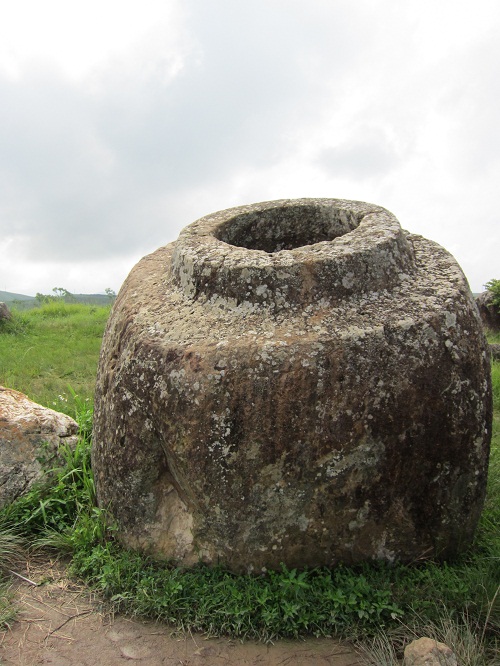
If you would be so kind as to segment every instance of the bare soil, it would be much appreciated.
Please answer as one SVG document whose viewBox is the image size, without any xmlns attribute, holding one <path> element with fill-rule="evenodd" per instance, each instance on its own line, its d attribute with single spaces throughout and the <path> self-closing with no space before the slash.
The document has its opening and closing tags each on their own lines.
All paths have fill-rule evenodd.
<svg viewBox="0 0 500 666">
<path fill-rule="evenodd" d="M 18 613 L 9 630 L 0 635 L 0 663 L 4 665 L 29 666 L 40 664 L 55 666 L 121 666 L 127 661 L 135 661 L 144 666 L 211 666 L 246 665 L 275 666 L 361 666 L 362 662 L 350 646 L 331 639 L 309 639 L 302 641 L 280 641 L 270 645 L 249 641 L 242 642 L 224 638 L 207 638 L 202 635 L 177 631 L 167 625 L 108 614 L 100 599 L 68 579 L 64 566 L 59 561 L 27 562 L 23 569 L 17 567 L 16 571 L 35 584 L 16 578 L 15 595 Z"/>
</svg>

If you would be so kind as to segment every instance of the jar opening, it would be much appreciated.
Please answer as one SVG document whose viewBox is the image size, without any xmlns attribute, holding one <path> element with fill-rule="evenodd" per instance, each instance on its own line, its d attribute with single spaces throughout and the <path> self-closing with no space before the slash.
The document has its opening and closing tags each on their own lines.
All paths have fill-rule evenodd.
<svg viewBox="0 0 500 666">
<path fill-rule="evenodd" d="M 234 216 L 221 225 L 215 234 L 217 239 L 231 245 L 252 250 L 260 250 L 270 254 L 285 250 L 290 250 L 326 241 L 330 241 L 355 229 L 361 221 L 361 215 L 342 209 L 337 209 L 331 206 L 313 205 L 303 205 L 281 206 Z"/>
</svg>

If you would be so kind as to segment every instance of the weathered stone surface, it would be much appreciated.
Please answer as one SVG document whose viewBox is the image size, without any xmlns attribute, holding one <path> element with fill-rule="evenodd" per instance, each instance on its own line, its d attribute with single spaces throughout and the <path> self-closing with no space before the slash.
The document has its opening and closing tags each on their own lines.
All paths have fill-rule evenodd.
<svg viewBox="0 0 500 666">
<path fill-rule="evenodd" d="M 0 506 L 12 501 L 29 490 L 33 484 L 43 476 L 44 470 L 49 469 L 58 461 L 59 446 L 64 442 L 72 446 L 76 445 L 78 426 L 76 422 L 68 416 L 42 406 L 29 400 L 25 395 L 17 391 L 0 386 Z"/>
<path fill-rule="evenodd" d="M 500 309 L 493 301 L 493 294 L 488 290 L 483 292 L 476 297 L 476 304 L 477 304 L 481 319 L 485 328 L 493 332 L 500 332 Z"/>
<path fill-rule="evenodd" d="M 5 302 L 0 302 L 0 321 L 5 320 L 9 321 L 12 317 L 12 315 L 8 307 Z"/>
<path fill-rule="evenodd" d="M 452 649 L 446 645 L 431 638 L 424 637 L 410 643 L 405 649 L 404 654 L 404 666 L 457 666 L 457 659 Z"/>
<path fill-rule="evenodd" d="M 395 217 L 383 208 L 359 202 L 303 199 L 263 203 L 214 213 L 185 228 L 177 241 L 144 258 L 134 267 L 118 295 L 103 341 L 96 392 L 93 459 L 99 503 L 109 508 L 119 526 L 119 536 L 125 544 L 158 553 L 190 566 L 199 559 L 241 570 L 259 570 L 265 567 L 329 565 L 375 558 L 408 561 L 427 556 L 451 557 L 470 542 L 483 504 L 491 429 L 491 394 L 488 351 L 477 309 L 465 279 L 454 258 L 437 244 L 403 231 Z"/>
<path fill-rule="evenodd" d="M 490 346 L 490 351 L 492 359 L 496 360 L 500 360 L 500 344 L 495 343 L 491 343 Z"/>
</svg>

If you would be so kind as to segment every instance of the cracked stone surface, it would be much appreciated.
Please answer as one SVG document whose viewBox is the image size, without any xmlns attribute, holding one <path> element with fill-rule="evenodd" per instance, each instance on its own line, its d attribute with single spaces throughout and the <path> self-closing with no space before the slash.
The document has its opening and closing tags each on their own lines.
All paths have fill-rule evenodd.
<svg viewBox="0 0 500 666">
<path fill-rule="evenodd" d="M 268 202 L 216 212 L 184 228 L 177 241 L 142 259 L 132 270 L 118 296 L 104 336 L 97 380 L 93 459 L 99 503 L 110 510 L 123 543 L 189 566 L 199 561 L 222 564 L 236 571 L 260 571 L 267 568 L 329 565 L 374 559 L 410 561 L 427 556 L 449 558 L 470 544 L 484 500 L 491 428 L 491 397 L 489 354 L 478 312 L 463 273 L 453 257 L 438 244 L 404 231 L 392 213 L 372 204 L 331 199 L 302 199 Z"/>
<path fill-rule="evenodd" d="M 33 402 L 25 395 L 17 391 L 0 386 L 0 507 L 27 492 L 43 475 L 44 471 L 62 462 L 58 454 L 60 445 L 64 443 L 72 447 L 76 446 L 78 425 L 71 417 Z"/>
</svg>

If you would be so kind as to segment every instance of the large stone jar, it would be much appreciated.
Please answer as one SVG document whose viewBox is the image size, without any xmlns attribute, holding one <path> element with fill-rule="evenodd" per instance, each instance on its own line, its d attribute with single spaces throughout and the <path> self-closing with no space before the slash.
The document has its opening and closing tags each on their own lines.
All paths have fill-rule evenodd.
<svg viewBox="0 0 500 666">
<path fill-rule="evenodd" d="M 236 571 L 276 568 L 283 562 L 289 567 L 353 563 L 369 559 L 412 561 L 422 557 L 451 557 L 470 543 L 483 504 L 491 427 L 491 402 L 488 353 L 478 313 L 463 273 L 452 256 L 435 243 L 403 231 L 394 215 L 381 207 L 360 202 L 326 199 L 303 199 L 268 202 L 230 209 L 204 217 L 185 228 L 177 240 L 139 261 L 119 292 L 104 338 L 97 381 L 93 455 L 98 500 L 116 522 L 120 541 L 188 566 L 200 561 L 220 563 Z"/>
</svg>

